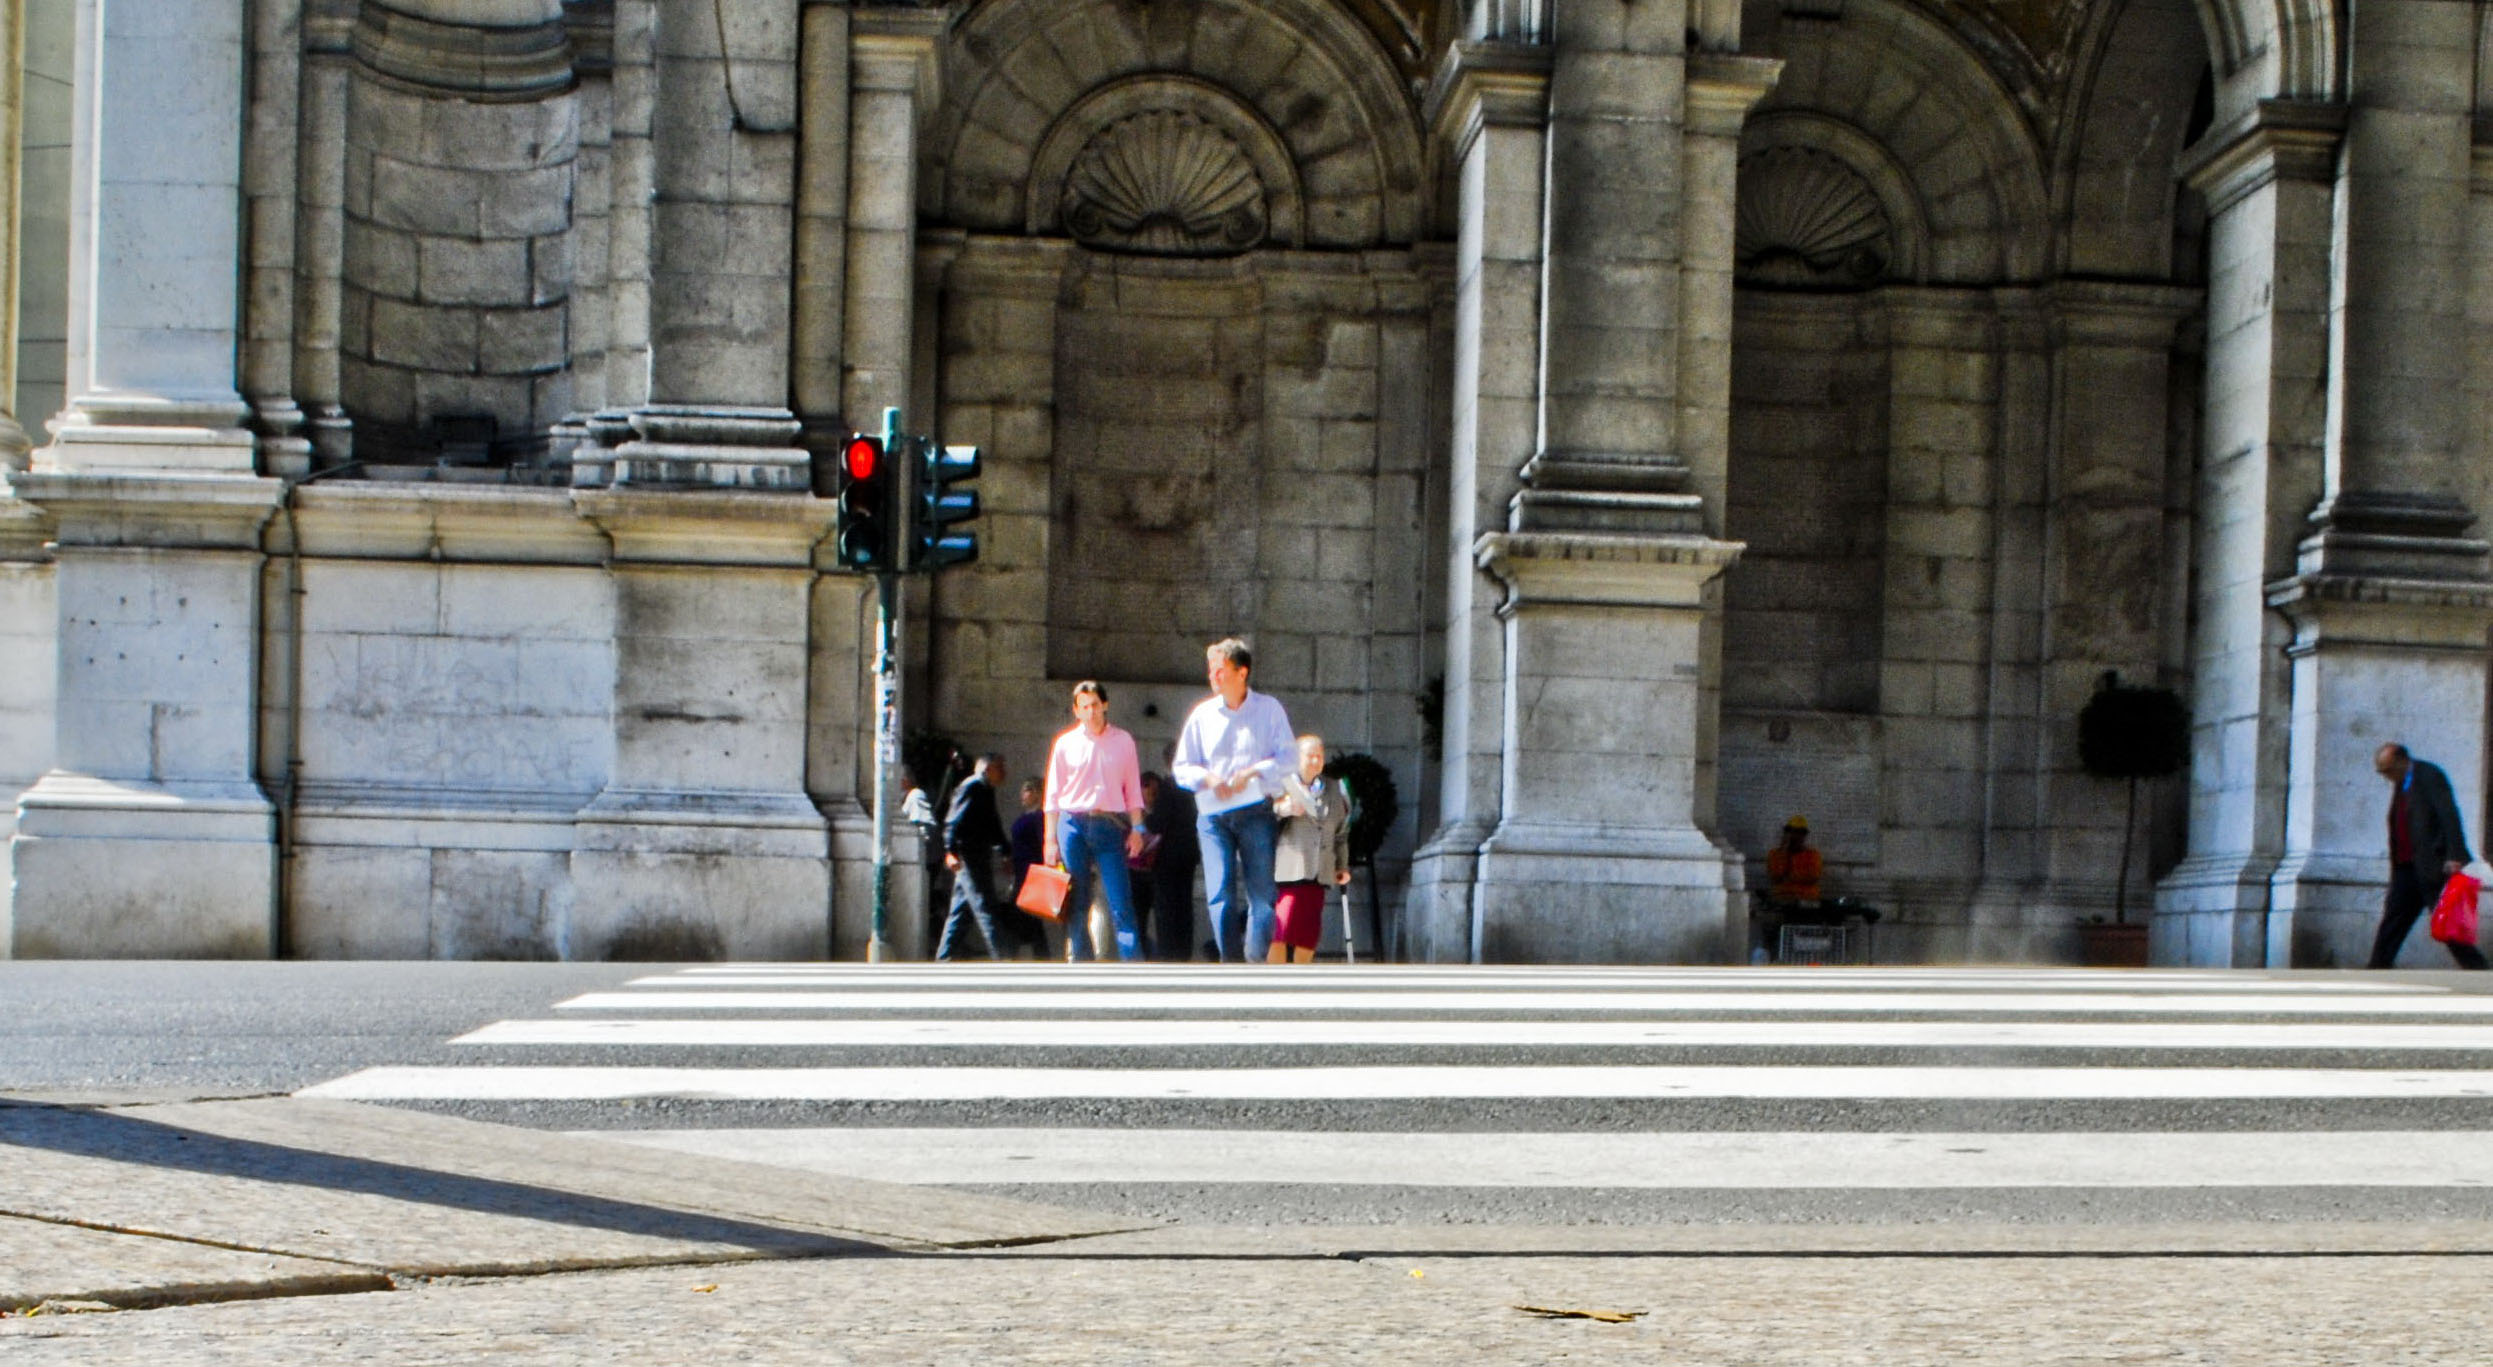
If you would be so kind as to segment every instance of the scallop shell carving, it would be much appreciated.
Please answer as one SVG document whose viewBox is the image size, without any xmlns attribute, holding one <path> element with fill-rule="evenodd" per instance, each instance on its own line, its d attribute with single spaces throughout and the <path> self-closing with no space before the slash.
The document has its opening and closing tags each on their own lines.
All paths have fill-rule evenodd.
<svg viewBox="0 0 2493 1367">
<path fill-rule="evenodd" d="M 1837 158 L 1810 148 L 1784 147 L 1765 150 L 1740 161 L 1735 249 L 1741 281 L 1748 283 L 1794 287 L 1856 287 L 1875 283 L 1885 272 L 1891 256 L 1890 225 L 1883 205 L 1862 178 Z"/>
<path fill-rule="evenodd" d="M 1069 233 L 1084 244 L 1109 250 L 1168 255 L 1207 256 L 1240 253 L 1260 244 L 1267 230 L 1266 192 L 1252 161 L 1226 133 L 1197 116 L 1172 109 L 1136 114 L 1105 127 L 1084 147 L 1067 176 L 1062 214 Z"/>
</svg>

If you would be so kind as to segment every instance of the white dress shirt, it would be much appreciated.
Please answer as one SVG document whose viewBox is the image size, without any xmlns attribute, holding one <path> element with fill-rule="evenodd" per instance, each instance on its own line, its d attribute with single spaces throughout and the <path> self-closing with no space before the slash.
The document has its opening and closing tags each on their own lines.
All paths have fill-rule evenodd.
<svg viewBox="0 0 2493 1367">
<path fill-rule="evenodd" d="M 1178 785 L 1193 792 L 1199 813 L 1212 814 L 1270 800 L 1282 791 L 1282 776 L 1297 769 L 1296 739 L 1284 707 L 1271 696 L 1250 690 L 1237 708 L 1228 708 L 1217 693 L 1192 710 L 1179 736 L 1172 764 L 1172 776 Z M 1257 780 L 1228 796 L 1216 796 L 1212 790 L 1215 781 L 1251 771 Z"/>
</svg>

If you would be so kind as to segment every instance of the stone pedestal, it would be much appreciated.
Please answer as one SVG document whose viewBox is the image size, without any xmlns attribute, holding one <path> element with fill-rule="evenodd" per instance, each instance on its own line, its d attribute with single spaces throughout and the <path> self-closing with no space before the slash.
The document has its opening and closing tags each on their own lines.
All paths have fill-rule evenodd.
<svg viewBox="0 0 2493 1367">
<path fill-rule="evenodd" d="M 52 513 L 58 526 L 55 565 L 59 631 L 55 768 L 19 797 L 15 842 L 14 954 L 20 957 L 267 957 L 275 951 L 275 809 L 253 778 L 259 579 L 258 531 L 279 501 L 277 481 L 217 476 L 102 477 L 37 472 L 12 478 L 18 495 Z"/>
<path fill-rule="evenodd" d="M 1701 962 L 1716 960 L 1745 941 L 1740 857 L 1705 832 L 1697 805 L 1700 771 L 1709 765 L 1708 614 L 1718 609 L 1719 577 L 1740 548 L 1699 535 L 1653 537 L 1589 532 L 1493 533 L 1476 543 L 1478 562 L 1504 585 L 1508 706 L 1500 823 L 1480 847 L 1475 900 L 1478 956 L 1482 961 Z"/>
<path fill-rule="evenodd" d="M 2302 543 L 2303 572 L 2269 586 L 2267 601 L 2293 624 L 2290 659 L 2292 687 L 2283 856 L 2270 879 L 2264 962 L 2275 967 L 2358 967 L 2366 963 L 2388 875 L 2385 822 L 2390 790 L 2371 767 L 2376 747 L 2393 741 L 2446 770 L 2473 848 L 2483 850 L 2485 712 L 2488 629 L 2493 629 L 2493 582 L 2484 574 L 2488 546 L 2461 535 L 2474 519 L 2453 501 L 2429 497 L 2349 494 L 2334 499 L 2313 516 L 2318 529 Z M 2415 967 L 2447 967 L 2447 954 L 2419 930 L 2411 935 L 2401 962 Z"/>
<path fill-rule="evenodd" d="M 609 784 L 577 817 L 572 865 L 574 896 L 568 950 L 581 959 L 823 958 L 830 946 L 830 846 L 826 821 L 804 789 L 808 618 L 813 547 L 828 530 L 829 503 L 780 495 L 617 492 L 577 495 L 582 507 L 613 539 L 616 612 L 615 756 Z"/>
</svg>

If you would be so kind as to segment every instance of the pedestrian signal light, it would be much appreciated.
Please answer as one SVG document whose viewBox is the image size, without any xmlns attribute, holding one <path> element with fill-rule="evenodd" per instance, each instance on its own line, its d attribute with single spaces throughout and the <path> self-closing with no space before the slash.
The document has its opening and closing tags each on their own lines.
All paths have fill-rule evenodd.
<svg viewBox="0 0 2493 1367">
<path fill-rule="evenodd" d="M 846 444 L 838 474 L 835 544 L 840 565 L 849 570 L 880 572 L 895 569 L 893 533 L 893 473 L 882 440 L 866 434 L 853 434 Z"/>
<path fill-rule="evenodd" d="M 978 540 L 968 526 L 979 517 L 980 505 L 977 493 L 956 487 L 978 478 L 981 452 L 977 446 L 948 446 L 922 440 L 918 447 L 917 486 L 911 508 L 912 570 L 930 571 L 973 562 L 978 558 Z"/>
</svg>

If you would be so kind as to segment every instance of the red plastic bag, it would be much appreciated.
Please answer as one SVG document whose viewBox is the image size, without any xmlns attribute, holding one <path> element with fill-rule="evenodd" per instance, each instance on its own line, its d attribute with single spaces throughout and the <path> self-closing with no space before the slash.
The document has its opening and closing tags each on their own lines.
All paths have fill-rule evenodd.
<svg viewBox="0 0 2493 1367">
<path fill-rule="evenodd" d="M 2451 875 L 2444 885 L 2433 909 L 2429 925 L 2430 938 L 2446 944 L 2476 944 L 2478 937 L 2478 899 L 2481 885 L 2477 879 L 2463 872 Z"/>
</svg>

